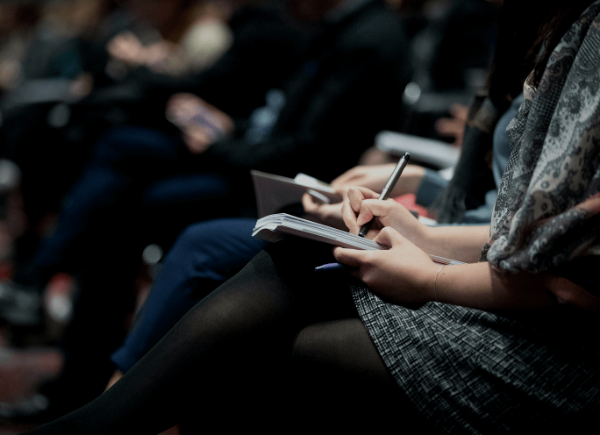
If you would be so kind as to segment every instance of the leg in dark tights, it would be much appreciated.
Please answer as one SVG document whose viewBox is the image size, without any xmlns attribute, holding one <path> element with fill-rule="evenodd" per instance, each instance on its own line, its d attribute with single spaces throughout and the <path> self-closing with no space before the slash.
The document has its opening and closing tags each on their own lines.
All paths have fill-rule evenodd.
<svg viewBox="0 0 600 435">
<path fill-rule="evenodd" d="M 296 421 L 300 418 L 297 414 L 299 410 L 305 416 L 301 428 L 306 433 L 316 432 L 321 433 L 389 433 L 427 433 L 426 426 L 417 415 L 413 407 L 404 396 L 383 362 L 358 316 L 323 322 L 314 323 L 302 329 L 294 343 L 291 361 L 291 390 L 306 399 L 296 403 L 293 412 Z"/>
<path fill-rule="evenodd" d="M 111 359 L 122 373 L 126 372 L 173 327 L 179 319 L 200 300 L 236 273 L 266 246 L 266 242 L 250 237 L 256 220 L 250 219 L 233 218 L 208 221 L 191 225 L 181 234 L 165 259 L 162 269 L 141 312 L 121 347 L 112 355 Z"/>
<path fill-rule="evenodd" d="M 356 315 L 346 283 L 337 276 L 319 276 L 314 271 L 315 265 L 331 261 L 330 249 L 324 250 L 322 245 L 303 242 L 274 245 L 259 254 L 239 273 L 200 302 L 137 364 L 113 387 L 88 405 L 32 433 L 38 434 L 61 433 L 77 434 L 134 433 L 156 433 L 181 420 L 193 405 L 198 419 L 207 424 L 213 419 L 226 415 L 233 419 L 243 410 L 256 410 L 256 417 L 265 412 L 262 406 L 264 395 L 253 388 L 263 385 L 266 391 L 289 391 L 297 386 L 295 382 L 281 382 L 289 372 L 291 359 L 292 374 L 308 366 L 311 379 L 330 378 L 330 383 L 322 388 L 337 388 L 346 383 L 345 390 L 366 386 L 370 389 L 399 390 L 385 368 Z M 395 414 L 402 410 L 401 400 L 396 400 Z M 292 415 L 295 400 L 291 400 L 287 411 Z M 297 397 L 292 390 L 288 397 Z M 189 397 L 198 398 L 191 404 Z M 333 391 L 331 397 L 341 396 Z M 337 371 L 339 376 L 328 376 Z"/>
</svg>

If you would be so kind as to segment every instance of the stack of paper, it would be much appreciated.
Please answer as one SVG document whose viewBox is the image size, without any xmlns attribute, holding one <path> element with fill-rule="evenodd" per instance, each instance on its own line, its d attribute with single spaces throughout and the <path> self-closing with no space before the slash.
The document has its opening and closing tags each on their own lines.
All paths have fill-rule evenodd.
<svg viewBox="0 0 600 435">
<path fill-rule="evenodd" d="M 293 235 L 341 247 L 365 250 L 380 250 L 388 248 L 369 239 L 363 238 L 345 231 L 340 230 L 301 218 L 282 213 L 264 217 L 258 220 L 253 231 L 253 236 L 268 241 L 275 242 L 280 240 L 287 235 Z M 447 265 L 464 264 L 462 262 L 432 255 L 429 255 L 432 260 L 437 263 Z"/>
</svg>

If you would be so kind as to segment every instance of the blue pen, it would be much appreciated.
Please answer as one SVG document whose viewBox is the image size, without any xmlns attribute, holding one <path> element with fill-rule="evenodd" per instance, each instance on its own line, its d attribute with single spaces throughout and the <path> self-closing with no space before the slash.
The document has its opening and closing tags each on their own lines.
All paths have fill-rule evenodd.
<svg viewBox="0 0 600 435">
<path fill-rule="evenodd" d="M 329 263 L 319 266 L 315 267 L 315 271 L 330 270 L 338 270 L 349 269 L 349 267 L 345 265 L 338 263 Z"/>
</svg>

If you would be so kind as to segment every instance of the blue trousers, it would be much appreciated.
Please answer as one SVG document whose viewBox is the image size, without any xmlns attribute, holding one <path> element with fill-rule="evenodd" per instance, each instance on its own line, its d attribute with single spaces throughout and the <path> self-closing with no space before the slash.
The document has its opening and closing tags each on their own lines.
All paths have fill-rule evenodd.
<svg viewBox="0 0 600 435">
<path fill-rule="evenodd" d="M 126 372 L 177 323 L 182 316 L 201 299 L 236 273 L 265 246 L 266 242 L 250 237 L 256 220 L 239 218 L 208 221 L 192 225 L 181 234 L 166 257 L 159 275 L 140 313 L 122 346 L 110 357 L 120 371 Z"/>
<path fill-rule="evenodd" d="M 199 205 L 193 209 L 198 213 L 178 214 L 172 208 L 182 204 L 210 204 L 214 206 L 203 208 L 211 211 L 217 208 L 212 202 L 225 199 L 231 193 L 229 182 L 220 174 L 211 172 L 202 162 L 202 156 L 194 156 L 189 153 L 180 138 L 154 130 L 136 127 L 125 127 L 110 131 L 97 143 L 91 160 L 70 192 L 60 213 L 57 227 L 53 234 L 42 243 L 35 258 L 35 264 L 41 268 L 59 270 L 68 264 L 84 261 L 89 263 L 100 256 L 111 255 L 117 242 L 120 249 L 140 230 L 158 214 L 155 210 L 162 209 L 164 215 L 181 218 L 182 228 L 202 217 L 203 207 Z M 171 229 L 166 225 L 152 225 L 151 232 L 158 233 Z"/>
<path fill-rule="evenodd" d="M 133 283 L 140 264 L 143 247 L 150 243 L 160 243 L 166 250 L 184 228 L 197 221 L 217 216 L 228 216 L 230 211 L 222 206 L 230 201 L 230 182 L 220 174 L 210 170 L 202 163 L 202 156 L 192 156 L 179 138 L 149 129 L 128 127 L 109 131 L 96 145 L 92 159 L 68 195 L 60 214 L 55 232 L 45 240 L 37 252 L 34 262 L 40 287 L 54 272 L 63 271 L 74 273 L 78 277 L 79 291 L 74 303 L 73 316 L 65 332 L 61 345 L 65 358 L 64 368 L 49 395 L 61 395 L 67 398 L 80 398 L 81 405 L 102 391 L 113 368 L 108 357 L 122 343 L 126 333 L 123 327 L 125 319 L 133 305 Z"/>
</svg>

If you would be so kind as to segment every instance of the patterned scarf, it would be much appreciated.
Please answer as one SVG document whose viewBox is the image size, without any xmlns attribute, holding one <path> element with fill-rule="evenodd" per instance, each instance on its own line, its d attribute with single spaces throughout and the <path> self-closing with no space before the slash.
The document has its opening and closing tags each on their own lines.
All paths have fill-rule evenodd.
<svg viewBox="0 0 600 435">
<path fill-rule="evenodd" d="M 537 90 L 525 89 L 526 100 L 507 129 L 512 149 L 507 169 L 504 174 L 491 224 L 490 238 L 482 253 L 482 259 L 486 259 L 498 270 L 506 272 L 528 271 L 533 272 L 551 271 L 556 274 L 569 275 L 561 272 L 576 260 L 592 261 L 598 268 L 600 263 L 600 232 L 600 0 L 589 7 L 564 36 L 551 56 Z M 587 273 L 597 275 L 596 269 Z"/>
</svg>

